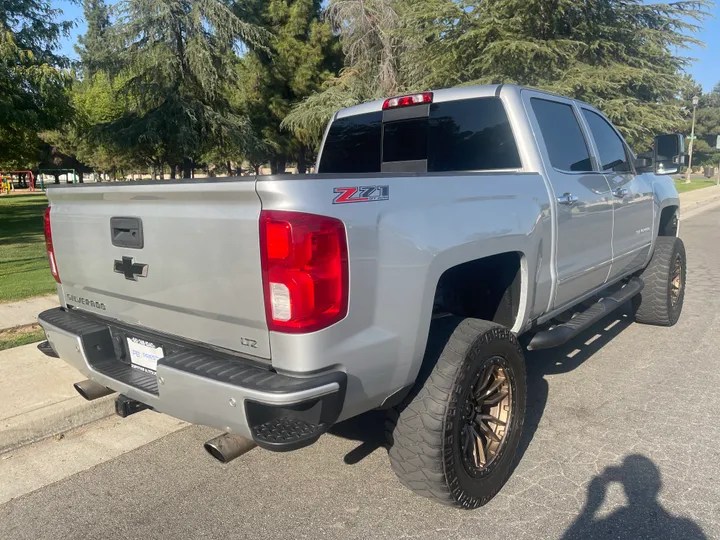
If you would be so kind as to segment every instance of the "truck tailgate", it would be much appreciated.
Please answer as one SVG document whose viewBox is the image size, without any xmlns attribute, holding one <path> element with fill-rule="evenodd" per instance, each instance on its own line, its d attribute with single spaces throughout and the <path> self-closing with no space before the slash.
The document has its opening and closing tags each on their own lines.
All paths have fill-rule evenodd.
<svg viewBox="0 0 720 540">
<path fill-rule="evenodd" d="M 54 248 L 64 302 L 69 306 L 131 324 L 263 358 L 271 358 L 263 297 L 258 227 L 261 204 L 255 190 L 254 177 L 247 180 L 137 184 L 107 184 L 51 188 L 48 192 L 51 209 L 50 218 Z"/>
</svg>

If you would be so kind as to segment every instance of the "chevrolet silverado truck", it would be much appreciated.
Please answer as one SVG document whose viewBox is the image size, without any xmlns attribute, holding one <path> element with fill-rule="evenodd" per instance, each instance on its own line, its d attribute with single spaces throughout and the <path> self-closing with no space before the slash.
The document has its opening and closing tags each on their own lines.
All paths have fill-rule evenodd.
<svg viewBox="0 0 720 540">
<path fill-rule="evenodd" d="M 636 156 L 602 112 L 580 101 L 514 85 L 488 85 L 425 92 L 366 103 L 336 112 L 326 130 L 314 174 L 50 186 L 45 222 L 48 257 L 62 305 L 38 315 L 48 339 L 39 348 L 70 363 L 88 378 L 75 386 L 87 400 L 117 392 L 116 410 L 122 417 L 147 408 L 223 432 L 204 446 L 216 459 L 227 462 L 256 446 L 278 452 L 309 446 L 336 423 L 375 409 L 387 410 L 386 430 L 391 467 L 405 486 L 438 502 L 470 509 L 483 505 L 499 491 L 512 471 L 523 429 L 526 404 L 526 372 L 523 351 L 561 345 L 628 301 L 636 322 L 668 326 L 676 324 L 682 310 L 687 263 L 679 229 L 679 198 L 670 176 L 684 159 L 680 135 L 658 135 L 651 152 Z"/>
</svg>

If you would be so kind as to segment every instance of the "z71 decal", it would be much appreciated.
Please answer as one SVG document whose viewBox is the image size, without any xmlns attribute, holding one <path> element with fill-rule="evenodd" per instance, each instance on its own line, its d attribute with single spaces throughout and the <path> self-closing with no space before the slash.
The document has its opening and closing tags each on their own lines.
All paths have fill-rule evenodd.
<svg viewBox="0 0 720 540">
<path fill-rule="evenodd" d="M 332 204 L 358 203 L 362 202 L 381 201 L 389 199 L 389 186 L 372 186 L 346 187 L 334 188 L 335 197 Z"/>
</svg>

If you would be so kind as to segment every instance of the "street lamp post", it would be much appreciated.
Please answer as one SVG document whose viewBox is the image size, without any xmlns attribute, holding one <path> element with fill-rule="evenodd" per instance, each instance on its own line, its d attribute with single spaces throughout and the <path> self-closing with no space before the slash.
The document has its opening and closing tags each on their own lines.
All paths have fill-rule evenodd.
<svg viewBox="0 0 720 540">
<path fill-rule="evenodd" d="M 692 99 L 693 108 L 691 134 L 689 146 L 689 157 L 688 166 L 686 174 L 686 179 L 685 183 L 687 184 L 691 183 L 692 162 L 693 150 L 694 136 L 695 120 L 696 110 L 699 100 L 698 96 L 694 96 Z"/>
</svg>

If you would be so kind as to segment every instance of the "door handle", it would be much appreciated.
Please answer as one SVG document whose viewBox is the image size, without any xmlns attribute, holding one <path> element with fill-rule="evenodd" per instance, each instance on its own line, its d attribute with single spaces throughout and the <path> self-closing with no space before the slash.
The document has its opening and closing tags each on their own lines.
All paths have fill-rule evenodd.
<svg viewBox="0 0 720 540">
<path fill-rule="evenodd" d="M 569 193 L 565 192 L 562 196 L 557 197 L 557 201 L 559 204 L 568 205 L 568 206 L 573 205 L 579 201 L 578 197 Z"/>
<path fill-rule="evenodd" d="M 619 198 L 623 198 L 629 194 L 629 190 L 626 188 L 618 188 L 613 191 L 614 196 Z"/>
</svg>

